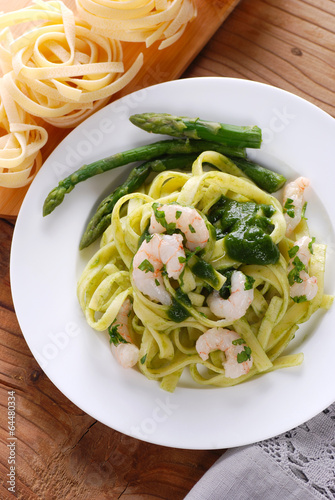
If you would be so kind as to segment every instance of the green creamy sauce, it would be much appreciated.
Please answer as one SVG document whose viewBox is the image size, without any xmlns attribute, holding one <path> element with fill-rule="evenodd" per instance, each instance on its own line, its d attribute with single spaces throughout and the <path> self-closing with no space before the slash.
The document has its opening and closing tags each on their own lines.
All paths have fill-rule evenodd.
<svg viewBox="0 0 335 500">
<path fill-rule="evenodd" d="M 229 257 L 240 262 L 247 264 L 255 264 L 264 265 L 276 263 L 279 259 L 280 254 L 278 248 L 272 240 L 270 234 L 274 227 L 270 219 L 276 209 L 270 205 L 257 204 L 253 202 L 238 202 L 222 196 L 215 205 L 211 208 L 208 219 L 216 228 L 217 239 L 225 238 L 225 246 Z"/>
<path fill-rule="evenodd" d="M 191 265 L 190 264 L 190 268 L 193 274 L 194 274 L 198 277 L 203 280 L 215 289 L 218 286 L 219 282 L 218 278 L 215 273 L 215 271 L 212 265 L 205 261 L 201 259 L 200 259 L 195 262 L 195 264 Z"/>
<path fill-rule="evenodd" d="M 226 280 L 224 284 L 219 291 L 220 297 L 226 300 L 229 298 L 231 290 L 231 279 L 232 275 L 235 270 L 234 268 L 230 268 L 232 269 L 227 269 L 223 271 L 221 271 L 221 274 L 226 277 Z"/>
<path fill-rule="evenodd" d="M 169 319 L 177 323 L 179 323 L 187 319 L 190 315 L 186 308 L 179 302 L 174 298 L 172 298 L 172 303 L 167 312 Z"/>
</svg>

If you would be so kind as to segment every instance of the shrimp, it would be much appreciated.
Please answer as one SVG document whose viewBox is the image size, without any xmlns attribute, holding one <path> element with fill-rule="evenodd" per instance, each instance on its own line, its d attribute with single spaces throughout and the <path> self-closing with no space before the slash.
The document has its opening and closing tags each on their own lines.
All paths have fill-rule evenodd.
<svg viewBox="0 0 335 500">
<path fill-rule="evenodd" d="M 129 314 L 132 308 L 131 302 L 128 297 L 123 303 L 116 317 L 115 325 L 117 329 L 117 333 L 123 338 L 126 343 L 121 342 L 116 345 L 113 343 L 111 343 L 111 349 L 113 354 L 120 365 L 124 368 L 130 368 L 134 366 L 137 362 L 139 357 L 139 350 L 137 346 L 133 344 L 132 340 L 129 334 L 128 319 L 129 321 Z"/>
<path fill-rule="evenodd" d="M 304 236 L 294 243 L 293 248 L 298 247 L 298 249 L 294 256 L 290 260 L 288 269 L 289 277 L 295 275 L 294 282 L 290 287 L 290 295 L 292 298 L 301 297 L 305 297 L 307 301 L 313 300 L 318 290 L 317 278 L 314 276 L 310 277 L 306 270 L 311 256 L 311 248 L 312 240 L 309 236 Z M 299 271 L 297 264 L 299 267 L 300 261 L 305 268 Z"/>
<path fill-rule="evenodd" d="M 183 206 L 176 204 L 165 204 L 157 208 L 157 211 L 162 214 L 162 218 L 156 218 L 155 211 L 151 217 L 149 230 L 150 234 L 155 233 L 162 233 L 166 231 L 166 228 L 159 222 L 161 221 L 167 224 L 175 223 L 177 228 L 185 235 L 186 241 L 186 247 L 193 252 L 198 247 L 202 249 L 205 247 L 209 238 L 209 233 L 205 221 L 196 209 Z"/>
<path fill-rule="evenodd" d="M 168 277 L 177 279 L 185 267 L 185 252 L 183 246 L 183 236 L 178 234 L 168 235 L 153 234 L 149 241 L 144 240 L 134 257 L 132 277 L 137 288 L 151 299 L 159 302 L 164 305 L 171 305 L 171 297 L 164 285 L 162 274 L 163 264 L 165 266 Z"/>
<path fill-rule="evenodd" d="M 213 328 L 208 330 L 199 337 L 196 343 L 196 350 L 203 361 L 207 360 L 211 351 L 220 350 L 225 353 L 225 361 L 223 361 L 223 366 L 225 370 L 225 376 L 229 378 L 237 378 L 248 373 L 253 365 L 253 359 L 249 352 L 244 348 L 248 347 L 241 337 L 234 331 L 221 328 Z M 242 353 L 244 350 L 246 359 L 248 360 L 239 362 L 238 359 L 238 354 Z"/>
<path fill-rule="evenodd" d="M 301 219 L 304 203 L 304 193 L 305 189 L 309 186 L 310 182 L 308 178 L 300 177 L 286 185 L 283 196 L 283 204 L 286 211 L 284 214 L 285 221 L 287 226 L 286 231 L 286 236 L 288 236 L 296 227 L 299 223 Z"/>
<path fill-rule="evenodd" d="M 318 289 L 317 278 L 314 276 L 310 277 L 305 271 L 300 271 L 300 279 L 302 279 L 302 283 L 294 283 L 290 288 L 290 295 L 292 298 L 304 296 L 308 302 L 316 296 Z"/>
<path fill-rule="evenodd" d="M 228 299 L 224 299 L 220 296 L 219 292 L 214 290 L 207 298 L 207 303 L 210 309 L 217 317 L 226 319 L 228 321 L 234 321 L 244 316 L 254 297 L 254 293 L 253 288 L 247 290 L 245 289 L 246 277 L 241 271 L 233 271 L 231 278 L 231 293 Z"/>
</svg>

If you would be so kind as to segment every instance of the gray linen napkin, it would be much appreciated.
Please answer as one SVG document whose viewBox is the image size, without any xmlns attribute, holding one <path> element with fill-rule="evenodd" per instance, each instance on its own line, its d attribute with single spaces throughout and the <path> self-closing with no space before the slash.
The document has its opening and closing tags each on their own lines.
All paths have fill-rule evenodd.
<svg viewBox="0 0 335 500">
<path fill-rule="evenodd" d="M 184 500 L 314 500 L 335 499 L 335 403 L 327 409 L 309 421 L 290 431 L 270 439 L 247 446 L 232 449 L 226 452 L 222 456 L 196 484 Z"/>
</svg>

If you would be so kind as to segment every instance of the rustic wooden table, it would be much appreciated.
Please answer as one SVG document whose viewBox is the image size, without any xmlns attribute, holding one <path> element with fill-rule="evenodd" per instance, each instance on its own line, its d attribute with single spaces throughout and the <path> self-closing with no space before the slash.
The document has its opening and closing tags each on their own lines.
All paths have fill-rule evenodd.
<svg viewBox="0 0 335 500">
<path fill-rule="evenodd" d="M 193 451 L 167 448 L 142 442 L 112 430 L 85 414 L 65 397 L 45 375 L 31 353 L 20 330 L 12 303 L 9 276 L 10 249 L 15 218 L 0 218 L 0 409 L 0 472 L 0 495 L 2 499 L 12 498 L 13 494 L 8 492 L 9 455 L 8 440 L 8 391 L 15 391 L 16 405 L 16 497 L 23 499 L 138 499 L 182 499 L 225 450 Z M 185 72 L 182 77 L 224 76 L 248 79 L 268 83 L 292 92 L 310 101 L 335 117 L 335 0 L 242 0 Z"/>
</svg>

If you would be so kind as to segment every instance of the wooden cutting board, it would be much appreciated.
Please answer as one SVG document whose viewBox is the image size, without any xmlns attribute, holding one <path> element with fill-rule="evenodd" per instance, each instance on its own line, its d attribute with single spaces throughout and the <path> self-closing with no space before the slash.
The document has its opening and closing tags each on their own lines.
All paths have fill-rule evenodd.
<svg viewBox="0 0 335 500">
<path fill-rule="evenodd" d="M 143 52 L 144 58 L 144 64 L 140 71 L 132 82 L 120 92 L 112 97 L 110 102 L 134 91 L 159 83 L 179 78 L 200 51 L 238 3 L 240 0 L 195 0 L 198 12 L 197 16 L 187 27 L 182 37 L 173 45 L 163 50 L 158 50 L 158 42 L 146 49 L 144 44 L 123 44 L 125 66 L 135 59 L 138 53 Z M 0 216 L 11 217 L 16 217 L 29 186 L 14 189 L 0 188 Z M 44 123 L 41 119 L 40 124 L 47 129 L 49 136 L 48 142 L 42 150 L 43 160 L 45 160 L 54 149 L 72 129 L 59 129 Z M 13 0 L 9 3 L 2 2 L 1 11 L 13 11 L 31 4 L 30 0 Z M 75 0 L 63 0 L 66 5 L 75 10 Z"/>
</svg>

